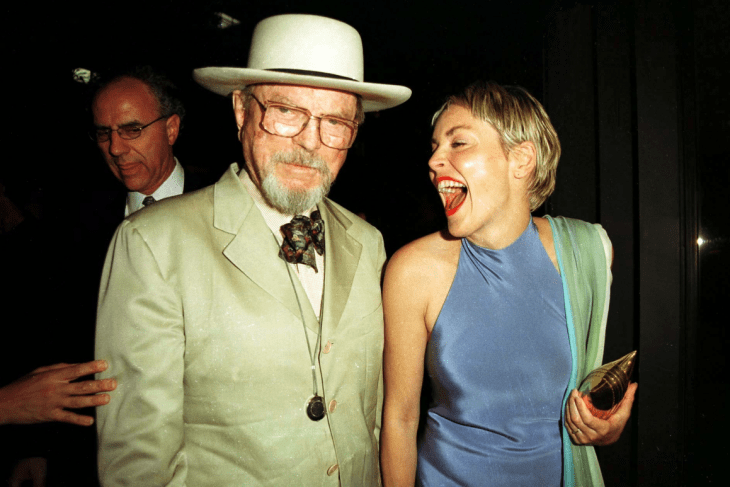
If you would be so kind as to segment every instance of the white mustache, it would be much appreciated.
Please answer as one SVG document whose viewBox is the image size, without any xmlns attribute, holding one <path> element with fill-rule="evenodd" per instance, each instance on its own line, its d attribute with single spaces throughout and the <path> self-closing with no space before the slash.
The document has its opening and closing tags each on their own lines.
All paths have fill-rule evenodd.
<svg viewBox="0 0 730 487">
<path fill-rule="evenodd" d="M 271 161 L 277 164 L 283 163 L 284 164 L 291 164 L 298 165 L 315 169 L 321 172 L 325 172 L 327 169 L 327 165 L 321 157 L 315 156 L 309 154 L 296 151 L 291 152 L 279 152 L 273 155 Z"/>
</svg>

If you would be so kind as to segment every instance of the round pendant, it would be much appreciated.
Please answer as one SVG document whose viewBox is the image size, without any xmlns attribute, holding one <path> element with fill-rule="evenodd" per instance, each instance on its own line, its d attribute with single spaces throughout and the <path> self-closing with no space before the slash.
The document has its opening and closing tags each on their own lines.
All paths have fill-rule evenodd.
<svg viewBox="0 0 730 487">
<path fill-rule="evenodd" d="M 324 402 L 322 397 L 315 395 L 308 402 L 306 408 L 306 412 L 309 418 L 313 421 L 318 421 L 324 418 L 325 414 L 325 407 Z"/>
</svg>

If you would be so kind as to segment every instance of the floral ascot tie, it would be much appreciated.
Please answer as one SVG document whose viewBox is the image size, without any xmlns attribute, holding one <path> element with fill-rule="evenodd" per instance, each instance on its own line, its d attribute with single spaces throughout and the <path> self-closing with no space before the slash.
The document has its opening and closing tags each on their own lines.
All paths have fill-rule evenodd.
<svg viewBox="0 0 730 487">
<path fill-rule="evenodd" d="M 318 211 L 313 211 L 310 218 L 302 215 L 295 216 L 290 223 L 281 226 L 280 229 L 283 239 L 279 255 L 283 259 L 289 263 L 309 265 L 318 273 L 315 258 L 315 249 L 318 254 L 323 255 L 325 250 L 324 231 L 324 223 Z"/>
</svg>

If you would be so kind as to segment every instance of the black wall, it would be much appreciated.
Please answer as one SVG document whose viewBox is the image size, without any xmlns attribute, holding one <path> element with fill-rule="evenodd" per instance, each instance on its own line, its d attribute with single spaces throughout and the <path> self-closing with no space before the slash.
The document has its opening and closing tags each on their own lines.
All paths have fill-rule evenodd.
<svg viewBox="0 0 730 487">
<path fill-rule="evenodd" d="M 728 34 L 725 28 L 729 13 L 725 3 L 709 1 L 671 2 L 640 0 L 633 2 L 559 2 L 549 15 L 545 67 L 545 101 L 565 148 L 558 173 L 558 189 L 548 204 L 549 211 L 602 223 L 612 238 L 615 252 L 614 277 L 605 359 L 615 359 L 633 349 L 639 349 L 639 366 L 634 376 L 640 385 L 631 423 L 618 444 L 598 449 L 607 485 L 704 485 L 728 478 L 722 468 L 729 459 L 725 449 L 715 447 L 729 423 L 719 412 L 727 400 L 725 348 L 728 342 L 720 306 L 727 294 L 728 245 L 720 197 L 728 180 L 728 150 L 724 141 L 728 110 Z"/>
</svg>

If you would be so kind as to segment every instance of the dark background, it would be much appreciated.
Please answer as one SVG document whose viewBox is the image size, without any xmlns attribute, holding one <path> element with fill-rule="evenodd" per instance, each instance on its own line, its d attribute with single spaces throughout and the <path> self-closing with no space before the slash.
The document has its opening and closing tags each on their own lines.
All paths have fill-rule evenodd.
<svg viewBox="0 0 730 487">
<path fill-rule="evenodd" d="M 366 81 L 409 85 L 414 97 L 399 108 L 368 115 L 332 193 L 333 199 L 364 215 L 383 232 L 389 254 L 410 240 L 440 228 L 445 222 L 441 205 L 427 178 L 431 114 L 446 96 L 479 77 L 524 86 L 544 103 L 564 144 L 556 193 L 541 210 L 601 223 L 612 237 L 615 253 L 613 291 L 605 358 L 610 361 L 638 348 L 640 360 L 634 377 L 640 384 L 631 423 L 618 444 L 598 449 L 607 485 L 700 485 L 724 483 L 728 429 L 725 406 L 728 400 L 726 347 L 729 342 L 723 304 L 727 298 L 728 238 L 723 195 L 728 182 L 729 76 L 728 4 L 722 0 L 566 1 L 489 2 L 485 1 L 284 1 L 252 2 L 223 0 L 206 2 L 77 2 L 73 5 L 43 7 L 25 1 L 3 8 L 4 146 L 0 175 L 14 201 L 43 220 L 64 219 L 67 199 L 81 197 L 92 187 L 113 183 L 93 143 L 86 138 L 85 86 L 72 81 L 72 70 L 80 66 L 100 73 L 112 66 L 147 63 L 166 70 L 184 92 L 188 115 L 175 151 L 184 166 L 214 181 L 231 162 L 242 160 L 229 100 L 198 87 L 190 78 L 193 68 L 214 65 L 245 66 L 252 28 L 261 18 L 280 13 L 315 13 L 345 21 L 362 33 Z M 236 27 L 219 30 L 214 12 L 224 12 L 240 21 Z M 5 328 L 14 314 L 13 303 L 4 301 L 0 318 Z M 73 334 L 73 320 L 64 325 Z"/>
</svg>

